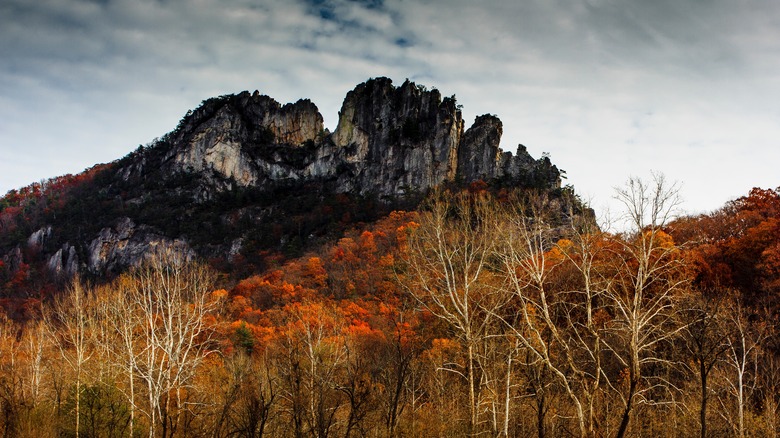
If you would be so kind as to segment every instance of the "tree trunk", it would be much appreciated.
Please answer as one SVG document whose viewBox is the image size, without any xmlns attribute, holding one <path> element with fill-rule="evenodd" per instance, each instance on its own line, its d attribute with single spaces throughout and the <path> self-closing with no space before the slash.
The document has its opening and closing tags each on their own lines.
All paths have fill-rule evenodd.
<svg viewBox="0 0 780 438">
<path fill-rule="evenodd" d="M 80 418 L 80 370 L 78 370 L 76 380 L 76 395 L 75 418 L 75 429 L 76 427 L 75 434 L 76 438 L 79 438 Z"/>
<path fill-rule="evenodd" d="M 707 386 L 707 372 L 705 363 L 702 360 L 700 363 L 700 372 L 701 394 L 700 421 L 701 438 L 706 438 L 707 429 L 706 416 L 707 403 L 708 399 Z"/>
<path fill-rule="evenodd" d="M 503 434 L 504 438 L 509 436 L 510 403 L 511 401 L 511 378 L 512 356 L 510 352 L 509 358 L 507 362 L 507 369 L 505 387 L 505 398 L 504 415 Z"/>
<path fill-rule="evenodd" d="M 631 376 L 629 387 L 629 392 L 625 407 L 618 430 L 616 434 L 616 438 L 624 438 L 629 424 L 632 407 L 633 398 L 637 387 L 637 382 L 635 378 Z"/>
<path fill-rule="evenodd" d="M 476 397 L 474 373 L 474 354 L 473 347 L 470 337 L 465 340 L 468 344 L 468 381 L 469 389 L 470 411 L 469 436 L 475 436 L 477 431 L 477 417 L 478 415 L 476 403 Z"/>
<path fill-rule="evenodd" d="M 744 425 L 744 391 L 743 372 L 741 369 L 738 378 L 738 416 L 739 438 L 745 438 Z M 744 365 L 744 359 L 743 362 Z"/>
<path fill-rule="evenodd" d="M 545 409 L 546 400 L 545 391 L 542 389 L 541 393 L 537 393 L 537 438 L 545 438 L 545 418 L 546 414 Z"/>
<path fill-rule="evenodd" d="M 134 424 L 135 416 L 135 404 L 134 391 L 133 372 L 131 367 L 129 373 L 129 393 L 130 403 L 129 410 L 130 408 L 129 416 L 130 414 L 129 423 L 129 429 L 128 436 L 131 438 L 133 437 Z"/>
</svg>

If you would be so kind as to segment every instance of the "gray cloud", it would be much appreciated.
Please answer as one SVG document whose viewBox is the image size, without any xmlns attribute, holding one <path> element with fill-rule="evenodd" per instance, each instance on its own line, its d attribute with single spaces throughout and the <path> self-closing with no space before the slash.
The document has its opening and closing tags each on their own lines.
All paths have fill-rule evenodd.
<svg viewBox="0 0 780 438">
<path fill-rule="evenodd" d="M 206 97 L 255 88 L 283 102 L 309 96 L 320 108 L 332 129 L 345 92 L 371 76 L 389 76 L 399 82 L 409 78 L 458 97 L 468 121 L 483 113 L 496 113 L 505 123 L 504 149 L 512 150 L 522 142 L 537 156 L 546 150 L 568 172 L 571 182 L 598 206 L 608 204 L 612 186 L 621 184 L 628 175 L 658 170 L 684 182 L 684 192 L 691 210 L 711 209 L 755 185 L 778 186 L 772 163 L 778 163 L 780 73 L 780 11 L 771 0 L 658 0 L 539 0 L 474 2 L 469 0 L 301 0 L 297 1 L 251 0 L 38 0 L 6 0 L 0 4 L 0 148 L 0 191 L 66 172 L 76 172 L 96 162 L 113 160 L 173 128 L 180 117 Z"/>
</svg>

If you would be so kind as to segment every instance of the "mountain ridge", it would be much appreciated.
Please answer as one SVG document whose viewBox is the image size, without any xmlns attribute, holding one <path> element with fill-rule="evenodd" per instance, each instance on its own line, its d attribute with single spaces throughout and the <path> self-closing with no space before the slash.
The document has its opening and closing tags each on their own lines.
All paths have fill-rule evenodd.
<svg viewBox="0 0 780 438">
<path fill-rule="evenodd" d="M 560 185 L 560 172 L 545 158 L 534 160 L 521 144 L 516 155 L 501 151 L 499 144 L 503 128 L 501 121 L 493 115 L 479 116 L 468 130 L 464 130 L 464 123 L 454 96 L 442 98 L 437 89 L 430 90 L 407 80 L 397 88 L 389 78 L 375 78 L 359 85 L 347 94 L 339 114 L 339 121 L 333 134 L 324 128 L 322 116 L 314 103 L 307 99 L 282 105 L 269 96 L 246 92 L 206 100 L 195 110 L 188 113 L 174 130 L 159 141 L 170 151 L 163 161 L 174 161 L 171 171 L 181 173 L 192 172 L 209 174 L 211 187 L 217 191 L 232 188 L 231 182 L 244 187 L 272 182 L 297 181 L 308 179 L 336 180 L 332 191 L 339 192 L 377 193 L 383 196 L 401 196 L 414 189 L 424 190 L 450 180 L 469 182 L 477 179 L 490 180 L 505 178 L 517 184 L 551 187 Z M 133 176 L 125 172 L 124 179 Z"/>
<path fill-rule="evenodd" d="M 33 187 L 27 198 L 12 190 L 0 202 L 0 249 L 6 285 L 26 264 L 53 278 L 66 278 L 77 274 L 102 277 L 141 263 L 150 247 L 175 247 L 194 256 L 234 263 L 238 258 L 258 259 L 260 253 L 299 253 L 309 244 L 354 222 L 371 221 L 395 208 L 414 208 L 428 190 L 446 184 L 464 185 L 480 180 L 496 186 L 561 191 L 561 173 L 546 156 L 536 160 L 520 144 L 516 155 L 499 149 L 503 125 L 496 116 L 482 115 L 466 130 L 456 99 L 407 80 L 398 87 L 388 78 L 373 78 L 357 86 L 346 95 L 333 134 L 323 127 L 323 118 L 315 104 L 307 99 L 283 105 L 267 95 L 244 92 L 204 100 L 199 107 L 187 113 L 172 132 L 116 161 L 85 173 L 78 183 Z M 264 263 L 251 262 L 256 269 Z"/>
</svg>

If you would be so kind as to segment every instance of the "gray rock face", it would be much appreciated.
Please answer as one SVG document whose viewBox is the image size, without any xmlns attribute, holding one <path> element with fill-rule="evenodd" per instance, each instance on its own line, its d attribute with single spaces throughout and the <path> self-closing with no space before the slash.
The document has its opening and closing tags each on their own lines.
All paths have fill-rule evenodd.
<svg viewBox="0 0 780 438">
<path fill-rule="evenodd" d="M 38 230 L 30 235 L 27 242 L 27 247 L 34 247 L 41 248 L 45 245 L 46 240 L 50 238 L 52 231 L 52 226 L 47 226 Z"/>
<path fill-rule="evenodd" d="M 499 148 L 503 128 L 500 119 L 491 115 L 479 116 L 467 131 L 455 97 L 442 97 L 438 90 L 429 90 L 407 80 L 397 87 L 388 78 L 376 78 L 359 85 L 345 96 L 333 134 L 324 129 L 323 118 L 315 104 L 308 100 L 282 105 L 268 96 L 248 92 L 209 99 L 185 116 L 176 129 L 148 147 L 142 147 L 115 163 L 105 184 L 91 193 L 114 210 L 86 228 L 90 233 L 84 238 L 80 227 L 58 227 L 56 223 L 42 227 L 28 238 L 26 244 L 48 252 L 40 259 L 54 275 L 72 275 L 81 269 L 97 275 L 115 273 L 140 264 L 156 249 L 176 249 L 194 256 L 194 247 L 212 257 L 236 258 L 250 235 L 244 231 L 234 233 L 212 220 L 208 225 L 219 234 L 195 240 L 208 232 L 199 224 L 176 222 L 224 215 L 254 225 L 262 225 L 272 211 L 275 218 L 284 218 L 285 209 L 274 210 L 281 196 L 291 193 L 312 193 L 322 199 L 332 194 L 370 195 L 380 200 L 415 200 L 427 190 L 446 182 L 498 181 L 508 185 L 553 188 L 560 186 L 560 173 L 546 157 L 535 161 L 521 145 L 514 155 Z M 24 260 L 19 247 L 3 256 L 5 264 L 14 270 Z M 203 211 L 211 208 L 226 208 L 224 212 Z M 281 247 L 289 235 L 278 237 Z M 318 202 L 311 196 L 306 202 Z M 247 207 L 246 211 L 230 210 Z"/>
<path fill-rule="evenodd" d="M 294 146 L 300 146 L 307 141 L 313 141 L 324 132 L 323 119 L 316 106 L 310 100 L 304 99 L 292 104 L 281 105 L 270 97 L 261 95 L 256 90 L 250 98 L 246 92 L 239 95 L 239 104 L 245 106 L 247 112 L 258 125 L 267 128 L 276 143 Z"/>
<path fill-rule="evenodd" d="M 154 250 L 173 250 L 185 254 L 190 258 L 194 255 L 187 243 L 179 239 L 172 239 L 156 234 L 148 227 L 143 225 L 137 226 L 130 218 L 122 218 L 114 227 L 102 229 L 99 234 L 88 246 L 88 253 L 87 268 L 91 273 L 117 272 L 123 268 L 138 266 L 152 255 Z"/>
<path fill-rule="evenodd" d="M 498 172 L 511 180 L 522 182 L 524 185 L 539 188 L 559 188 L 561 185 L 561 172 L 551 162 L 548 156 L 544 156 L 537 160 L 535 160 L 528 154 L 525 146 L 519 145 L 516 153 L 514 156 L 510 153 L 502 153 L 498 168 Z"/>
<path fill-rule="evenodd" d="M 307 100 L 282 106 L 270 97 L 244 92 L 219 105 L 205 106 L 196 111 L 172 139 L 173 172 L 188 172 L 202 175 L 212 191 L 228 190 L 234 186 L 264 188 L 281 183 L 329 182 L 332 191 L 394 197 L 423 192 L 446 181 L 460 180 L 466 182 L 504 178 L 522 179 L 524 175 L 533 173 L 536 163 L 522 147 L 516 156 L 501 152 L 499 146 L 503 125 L 496 116 L 479 116 L 472 127 L 464 133 L 464 122 L 454 98 L 443 98 L 437 90 L 428 90 L 407 80 L 398 88 L 388 78 L 376 78 L 359 85 L 347 94 L 341 109 L 336 130 L 331 135 L 324 130 L 321 116 L 314 104 Z M 552 188 L 557 180 L 557 169 L 551 168 L 556 177 L 550 179 Z M 208 193 L 195 199 L 210 199 Z"/>
<path fill-rule="evenodd" d="M 185 124 L 182 131 L 172 141 L 175 147 L 172 151 L 175 171 L 199 174 L 206 178 L 210 186 L 218 189 L 231 188 L 234 184 L 240 187 L 249 187 L 277 181 L 297 180 L 301 178 L 303 163 L 294 162 L 288 158 L 294 155 L 301 155 L 300 151 L 307 143 L 312 144 L 324 135 L 323 118 L 312 101 L 304 100 L 282 106 L 270 97 L 244 92 L 232 98 L 230 102 L 219 107 L 213 115 L 207 116 L 195 113 L 189 123 Z"/>
<path fill-rule="evenodd" d="M 498 148 L 503 130 L 502 122 L 496 117 L 491 115 L 484 115 L 476 118 L 474 125 L 465 132 L 458 159 L 458 165 L 459 173 L 463 179 L 468 182 L 476 180 L 489 180 L 504 174 L 502 166 L 502 151 Z"/>
<path fill-rule="evenodd" d="M 241 117 L 228 107 L 224 107 L 204 126 L 195 131 L 184 146 L 176 151 L 175 161 L 181 170 L 196 173 L 202 173 L 206 171 L 234 181 L 240 186 L 248 186 L 256 183 L 258 176 L 251 159 L 242 147 L 243 139 L 246 135 L 246 131 L 243 125 Z"/>
<path fill-rule="evenodd" d="M 70 277 L 74 275 L 78 272 L 79 265 L 77 253 L 74 247 L 66 243 L 48 260 L 47 267 L 52 274 L 59 277 L 60 276 Z"/>
<path fill-rule="evenodd" d="M 394 87 L 389 79 L 381 78 L 360 85 L 348 94 L 341 109 L 339 123 L 332 137 L 333 143 L 344 150 L 345 171 L 339 177 L 338 190 L 343 192 L 376 193 L 383 195 L 401 195 L 413 191 L 422 191 L 455 177 L 457 169 L 457 153 L 463 130 L 463 121 L 453 98 L 442 99 L 438 90 L 428 91 L 408 81 L 398 88 Z"/>
<path fill-rule="evenodd" d="M 14 272 L 18 270 L 21 265 L 24 261 L 23 254 L 20 247 L 18 246 L 10 250 L 10 251 L 3 255 L 2 259 L 3 263 L 7 268 L 10 272 Z"/>
<path fill-rule="evenodd" d="M 267 96 L 247 92 L 208 100 L 184 118 L 177 130 L 165 137 L 164 159 L 157 165 L 148 153 L 140 153 L 117 173 L 124 181 L 148 171 L 150 167 L 161 166 L 163 178 L 188 175 L 198 183 L 195 190 L 173 186 L 171 190 L 183 190 L 196 204 L 215 199 L 223 193 L 240 187 L 271 194 L 276 187 L 302 187 L 313 184 L 331 193 L 349 193 L 394 199 L 423 194 L 429 189 L 448 181 L 503 180 L 512 184 L 551 188 L 560 185 L 558 170 L 547 161 L 532 159 L 522 146 L 515 155 L 499 149 L 503 128 L 500 119 L 491 115 L 479 116 L 465 133 L 461 112 L 454 97 L 442 97 L 438 90 L 428 90 L 409 81 L 397 87 L 388 78 L 376 78 L 359 85 L 347 94 L 340 109 L 338 125 L 332 134 L 324 129 L 323 118 L 314 104 L 306 99 L 284 106 Z M 127 221 L 102 230 L 89 246 L 88 269 L 94 272 L 139 264 L 149 244 L 184 245 L 183 241 L 174 241 Z M 240 251 L 242 239 L 238 239 L 226 247 L 226 257 L 231 258 Z"/>
</svg>

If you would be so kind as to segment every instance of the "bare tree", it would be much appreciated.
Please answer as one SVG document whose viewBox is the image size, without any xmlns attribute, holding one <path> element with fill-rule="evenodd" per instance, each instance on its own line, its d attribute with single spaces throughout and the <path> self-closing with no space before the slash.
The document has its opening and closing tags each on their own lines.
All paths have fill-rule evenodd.
<svg viewBox="0 0 780 438">
<path fill-rule="evenodd" d="M 280 386 L 279 395 L 296 437 L 313 436 L 319 438 L 327 438 L 332 433 L 336 418 L 336 414 L 343 403 L 343 396 L 338 390 L 338 374 L 345 365 L 347 354 L 342 335 L 344 327 L 337 309 L 330 303 L 295 303 L 285 306 L 286 322 L 281 328 L 279 340 L 275 345 L 274 358 L 280 373 Z"/>
<path fill-rule="evenodd" d="M 143 351 L 143 344 L 142 331 L 138 329 L 143 326 L 143 316 L 138 307 L 134 305 L 133 294 L 135 287 L 135 279 L 129 275 L 123 275 L 109 286 L 101 289 L 101 295 L 98 300 L 97 305 L 98 312 L 103 323 L 108 332 L 102 339 L 103 347 L 106 351 L 109 364 L 119 370 L 127 385 L 118 387 L 125 397 L 128 403 L 129 411 L 128 435 L 132 437 L 135 429 L 137 408 L 135 383 L 139 357 Z"/>
<path fill-rule="evenodd" d="M 18 340 L 18 327 L 10 320 L 6 316 L 4 312 L 0 312 L 0 434 L 4 437 L 13 437 L 18 435 L 20 431 L 20 402 L 21 397 L 19 393 L 21 378 L 18 361 L 18 352 L 20 348 Z"/>
<path fill-rule="evenodd" d="M 222 405 L 215 422 L 213 437 L 220 437 L 239 436 L 251 438 L 259 438 L 267 434 L 269 424 L 273 417 L 273 408 L 277 393 L 277 383 L 265 353 L 257 355 L 253 357 L 239 350 L 224 359 L 224 367 L 221 371 L 225 373 L 225 380 L 217 392 Z"/>
<path fill-rule="evenodd" d="M 477 362 L 477 348 L 490 323 L 491 313 L 484 311 L 500 305 L 495 300 L 500 298 L 495 292 L 490 265 L 496 242 L 496 217 L 487 194 L 472 195 L 464 193 L 454 195 L 446 192 L 435 194 L 422 215 L 419 226 L 411 235 L 405 272 L 400 276 L 402 284 L 426 309 L 449 324 L 463 341 L 466 351 L 466 365 L 463 374 L 468 386 L 469 414 L 469 433 L 475 434 L 479 422 Z M 447 369 L 453 372 L 460 372 L 455 369 Z"/>
<path fill-rule="evenodd" d="M 219 305 L 211 293 L 215 276 L 205 266 L 189 261 L 181 253 L 161 251 L 132 273 L 132 280 L 127 288 L 127 303 L 133 315 L 137 312 L 139 327 L 140 339 L 125 338 L 123 342 L 138 342 L 138 352 L 134 357 L 130 352 L 136 349 L 126 344 L 127 360 L 134 368 L 135 375 L 145 386 L 148 398 L 149 438 L 156 436 L 158 426 L 163 436 L 173 436 L 179 424 L 180 411 L 183 407 L 182 391 L 191 387 L 192 378 L 203 360 L 215 350 L 212 327 L 207 323 L 207 316 Z"/>
<path fill-rule="evenodd" d="M 55 297 L 51 311 L 44 312 L 47 327 L 63 360 L 73 371 L 75 375 L 75 410 L 74 414 L 75 428 L 75 436 L 79 437 L 80 425 L 80 406 L 84 367 L 94 354 L 92 342 L 94 319 L 91 313 L 94 309 L 91 305 L 93 297 L 89 289 L 83 286 L 79 278 L 75 278 L 64 293 Z"/>
<path fill-rule="evenodd" d="M 614 263 L 613 275 L 604 294 L 614 318 L 608 326 L 610 333 L 609 349 L 613 356 L 624 369 L 626 385 L 610 385 L 622 399 L 623 409 L 616 436 L 622 438 L 627 432 L 632 411 L 637 400 L 645 394 L 669 388 L 669 382 L 662 381 L 659 376 L 648 376 L 644 374 L 645 367 L 652 365 L 670 365 L 657 352 L 657 348 L 674 337 L 684 328 L 675 319 L 676 302 L 688 281 L 682 270 L 684 263 L 679 248 L 662 229 L 673 218 L 680 203 L 677 185 L 668 185 L 663 176 L 656 174 L 650 183 L 637 178 L 630 178 L 625 188 L 618 189 L 616 198 L 625 206 L 625 217 L 628 228 L 623 237 L 617 241 L 621 248 L 613 257 Z"/>
<path fill-rule="evenodd" d="M 760 369 L 762 370 L 761 376 L 762 401 L 763 399 L 765 421 L 768 429 L 767 434 L 768 437 L 775 438 L 780 434 L 778 420 L 778 416 L 780 413 L 780 404 L 778 400 L 780 397 L 780 358 L 777 353 L 780 351 L 780 333 L 778 333 L 778 317 L 771 317 L 771 313 L 767 312 L 766 336 L 761 357 Z"/>
<path fill-rule="evenodd" d="M 709 377 L 716 365 L 724 359 L 724 354 L 727 349 L 724 304 L 729 304 L 719 293 L 702 293 L 691 296 L 684 305 L 682 311 L 682 322 L 687 329 L 683 332 L 685 345 L 689 356 L 693 360 L 695 368 L 694 372 L 698 374 L 698 380 L 700 392 L 700 398 L 699 421 L 701 438 L 705 438 L 707 434 L 707 411 L 710 391 L 709 384 Z"/>
<path fill-rule="evenodd" d="M 751 321 L 751 313 L 735 299 L 728 308 L 726 324 L 728 325 L 728 331 L 724 341 L 726 347 L 725 358 L 726 385 L 727 391 L 733 403 L 723 398 L 719 399 L 722 409 L 722 414 L 732 427 L 735 434 L 741 438 L 746 436 L 745 416 L 750 397 L 756 389 L 759 382 L 758 369 L 760 357 L 762 353 L 762 344 L 766 339 L 768 333 L 766 324 L 753 313 L 752 317 L 756 320 Z M 736 414 L 734 419 L 729 408 L 731 404 L 736 404 Z"/>
<path fill-rule="evenodd" d="M 407 405 L 408 393 L 405 389 L 413 374 L 415 361 L 420 353 L 421 347 L 416 340 L 408 320 L 414 309 L 404 300 L 397 306 L 386 306 L 387 310 L 385 324 L 383 328 L 387 341 L 382 344 L 383 351 L 381 355 L 383 359 L 378 375 L 378 380 L 384 387 L 384 391 L 381 391 L 379 402 L 383 411 L 383 417 L 388 437 L 395 437 L 399 420 Z"/>
<path fill-rule="evenodd" d="M 49 345 L 45 321 L 35 321 L 25 325 L 23 333 L 23 346 L 26 354 L 27 362 L 27 373 L 28 380 L 26 385 L 28 389 L 28 393 L 31 406 L 34 409 L 41 397 L 44 374 L 44 353 Z"/>
<path fill-rule="evenodd" d="M 480 404 L 483 411 L 488 411 L 488 420 L 491 426 L 491 435 L 496 436 L 509 436 L 510 421 L 512 417 L 512 402 L 519 397 L 517 393 L 519 384 L 516 378 L 517 370 L 523 363 L 520 357 L 523 349 L 522 343 L 497 319 L 487 335 L 483 337 L 477 358 L 479 367 L 482 372 L 480 386 L 482 387 Z"/>
<path fill-rule="evenodd" d="M 553 220 L 556 208 L 544 194 L 534 194 L 516 200 L 505 210 L 501 228 L 504 244 L 499 251 L 508 285 L 506 291 L 514 302 L 508 307 L 515 312 L 501 317 L 526 350 L 526 366 L 529 378 L 534 384 L 537 401 L 537 436 L 544 436 L 547 389 L 552 381 L 562 388 L 574 407 L 580 437 L 593 432 L 592 400 L 601 376 L 600 363 L 600 338 L 594 306 L 598 304 L 594 268 L 597 234 L 585 224 L 575 224 L 571 217 L 575 241 L 565 240 L 556 245 L 556 240 L 561 233 Z M 550 275 L 564 264 L 581 278 L 575 281 L 575 290 L 560 289 L 570 285 L 560 285 L 550 290 Z"/>
</svg>

